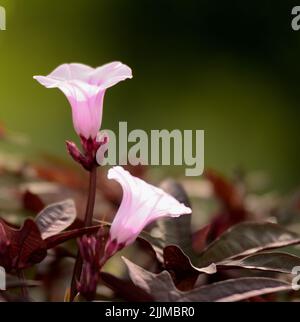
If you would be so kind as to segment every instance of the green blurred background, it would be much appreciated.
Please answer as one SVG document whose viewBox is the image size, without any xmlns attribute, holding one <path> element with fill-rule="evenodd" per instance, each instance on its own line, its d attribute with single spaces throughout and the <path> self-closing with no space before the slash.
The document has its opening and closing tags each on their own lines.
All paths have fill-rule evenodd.
<svg viewBox="0 0 300 322">
<path fill-rule="evenodd" d="M 205 167 L 213 167 L 228 174 L 238 166 L 248 170 L 263 170 L 272 177 L 273 187 L 280 190 L 290 189 L 300 182 L 299 89 L 300 57 L 300 33 L 291 29 L 291 10 L 298 2 L 285 0 L 277 1 L 236 1 L 116 0 L 52 1 L 30 0 L 0 0 L 0 4 L 7 9 L 7 31 L 0 31 L 0 119 L 9 129 L 28 134 L 31 142 L 25 153 L 36 155 L 42 151 L 66 157 L 64 139 L 76 139 L 72 126 L 70 109 L 64 96 L 57 90 L 47 90 L 32 79 L 32 75 L 47 74 L 60 64 L 66 62 L 80 62 L 96 66 L 118 59 L 133 68 L 134 78 L 108 90 L 105 99 L 103 127 L 117 130 L 119 121 L 128 121 L 129 128 L 156 129 L 205 129 Z M 180 176 L 184 169 L 174 169 Z M 166 174 L 172 170 L 165 166 Z"/>
</svg>

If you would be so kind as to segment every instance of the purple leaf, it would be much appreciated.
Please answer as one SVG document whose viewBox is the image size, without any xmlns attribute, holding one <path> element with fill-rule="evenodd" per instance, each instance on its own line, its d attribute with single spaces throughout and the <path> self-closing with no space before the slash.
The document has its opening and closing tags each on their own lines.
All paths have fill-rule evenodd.
<svg viewBox="0 0 300 322">
<path fill-rule="evenodd" d="M 219 264 L 218 267 L 239 268 L 253 269 L 257 270 L 268 271 L 273 271 L 275 272 L 291 274 L 293 268 L 300 265 L 300 257 L 299 257 L 285 253 L 265 252 L 252 255 L 236 260 L 231 260 L 225 261 Z"/>
<path fill-rule="evenodd" d="M 268 278 L 259 277 L 237 278 L 215 283 L 205 286 L 198 287 L 186 292 L 182 292 L 176 288 L 169 273 L 166 271 L 156 274 L 150 272 L 135 264 L 123 257 L 123 259 L 128 269 L 130 277 L 134 284 L 142 289 L 149 294 L 153 294 L 155 301 L 186 302 L 230 302 L 241 301 L 252 297 L 291 289 L 291 285 L 285 282 L 279 280 Z"/>
<path fill-rule="evenodd" d="M 200 255 L 198 264 L 202 266 L 206 266 L 212 263 L 216 264 L 226 260 L 248 255 L 268 249 L 277 248 L 300 243 L 300 237 L 298 234 L 289 231 L 283 227 L 279 226 L 279 225 L 267 222 L 246 222 L 234 226 L 221 235 L 218 239 L 211 243 Z"/>
<path fill-rule="evenodd" d="M 76 218 L 76 210 L 74 201 L 68 198 L 67 200 L 49 205 L 40 212 L 35 219 L 35 221 L 41 233 L 43 240 L 58 233 L 62 231 L 68 227 L 73 223 Z"/>
</svg>

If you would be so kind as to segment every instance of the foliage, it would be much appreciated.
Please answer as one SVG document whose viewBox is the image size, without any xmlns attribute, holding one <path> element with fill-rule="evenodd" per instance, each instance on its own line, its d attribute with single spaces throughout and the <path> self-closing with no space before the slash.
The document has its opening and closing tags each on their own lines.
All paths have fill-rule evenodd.
<svg viewBox="0 0 300 322">
<path fill-rule="evenodd" d="M 296 244 L 300 244 L 300 236 L 295 228 L 299 217 L 299 194 L 266 202 L 264 195 L 255 194 L 246 177 L 230 180 L 213 171 L 208 171 L 203 178 L 197 179 L 193 183 L 185 181 L 181 183 L 170 180 L 162 182 L 161 187 L 182 202 L 193 207 L 193 214 L 156 222 L 140 235 L 135 244 L 122 252 L 122 259 L 116 256 L 109 260 L 101 271 L 95 300 L 153 301 L 272 301 L 297 299 L 297 293 L 292 290 L 292 268 L 300 265 Z M 74 258 L 74 240 L 82 236 L 97 236 L 100 227 L 104 229 L 103 244 L 107 237 L 107 229 L 121 200 L 121 191 L 116 183 L 106 180 L 104 168 L 98 175 L 94 226 L 82 228 L 83 208 L 85 199 L 86 177 L 66 163 L 47 156 L 39 163 L 26 161 L 21 158 L 2 156 L 0 166 L 1 177 L 0 263 L 9 274 L 8 290 L 0 293 L 3 301 L 24 300 L 24 292 L 15 292 L 27 288 L 31 300 L 62 300 L 68 291 L 68 285 L 58 281 L 70 280 L 70 268 Z M 206 219 L 199 228 L 195 223 L 201 207 L 208 202 L 213 202 L 217 211 L 207 210 Z M 151 179 L 151 171 L 141 166 L 128 168 L 135 176 Z M 204 184 L 208 192 L 201 196 L 190 188 Z M 21 270 L 25 272 L 26 280 L 19 278 Z M 289 246 L 284 252 L 277 250 Z M 189 193 L 192 201 L 187 198 Z M 12 158 L 15 162 L 12 168 Z"/>
</svg>

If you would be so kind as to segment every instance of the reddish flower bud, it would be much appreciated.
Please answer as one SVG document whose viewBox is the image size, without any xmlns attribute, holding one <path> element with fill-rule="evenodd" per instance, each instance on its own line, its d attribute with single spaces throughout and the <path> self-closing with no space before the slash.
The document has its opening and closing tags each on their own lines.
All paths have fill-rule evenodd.
<svg viewBox="0 0 300 322">
<path fill-rule="evenodd" d="M 83 260 L 83 264 L 82 269 L 80 280 L 77 284 L 77 288 L 78 292 L 82 295 L 88 300 L 93 300 L 95 296 L 97 287 L 100 277 L 100 272 L 101 268 L 100 259 L 103 255 L 104 245 L 105 244 L 104 237 L 104 233 L 102 228 L 100 228 L 97 234 L 93 236 L 84 236 L 78 241 L 80 253 Z"/>
<path fill-rule="evenodd" d="M 107 134 L 103 133 L 104 134 L 100 134 L 94 139 L 91 138 L 87 139 L 81 136 L 81 144 L 83 149 L 83 153 L 79 150 L 75 143 L 70 141 L 66 141 L 67 150 L 74 160 L 83 166 L 86 170 L 90 171 L 95 165 L 99 166 L 100 163 L 98 162 L 99 154 L 104 157 L 104 153 L 105 153 L 108 147 L 109 138 Z M 100 162 L 102 160 L 100 156 Z"/>
<path fill-rule="evenodd" d="M 87 170 L 89 170 L 89 166 L 85 156 L 82 154 L 74 142 L 68 141 L 66 141 L 66 146 L 69 153 L 73 159 L 75 161 L 79 163 Z"/>
</svg>

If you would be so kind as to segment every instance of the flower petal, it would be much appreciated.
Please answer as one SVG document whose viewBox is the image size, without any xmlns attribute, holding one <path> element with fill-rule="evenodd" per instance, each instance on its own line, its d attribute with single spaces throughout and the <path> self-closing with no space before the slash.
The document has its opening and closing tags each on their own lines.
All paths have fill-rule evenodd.
<svg viewBox="0 0 300 322">
<path fill-rule="evenodd" d="M 58 67 L 52 72 L 47 76 L 49 77 L 63 81 L 70 80 L 76 80 L 87 81 L 88 78 L 90 74 L 90 73 L 95 69 L 87 65 L 76 63 L 72 63 L 70 64 L 63 64 Z"/>
<path fill-rule="evenodd" d="M 115 239 L 120 243 L 128 244 L 133 242 L 146 225 L 155 220 L 162 217 L 177 217 L 184 214 L 190 214 L 192 210 L 161 189 L 147 183 L 139 178 L 133 176 L 121 167 L 117 166 L 109 170 L 108 174 L 108 178 L 118 181 L 122 187 L 123 191 L 123 196 L 121 204 L 111 226 L 110 234 L 111 240 Z"/>
<path fill-rule="evenodd" d="M 101 86 L 101 88 L 108 88 L 128 78 L 132 78 L 132 71 L 127 65 L 123 64 L 120 62 L 111 62 L 113 63 L 106 64 L 93 70 L 90 75 L 89 81 L 91 84 L 95 84 L 99 86 Z"/>
</svg>

